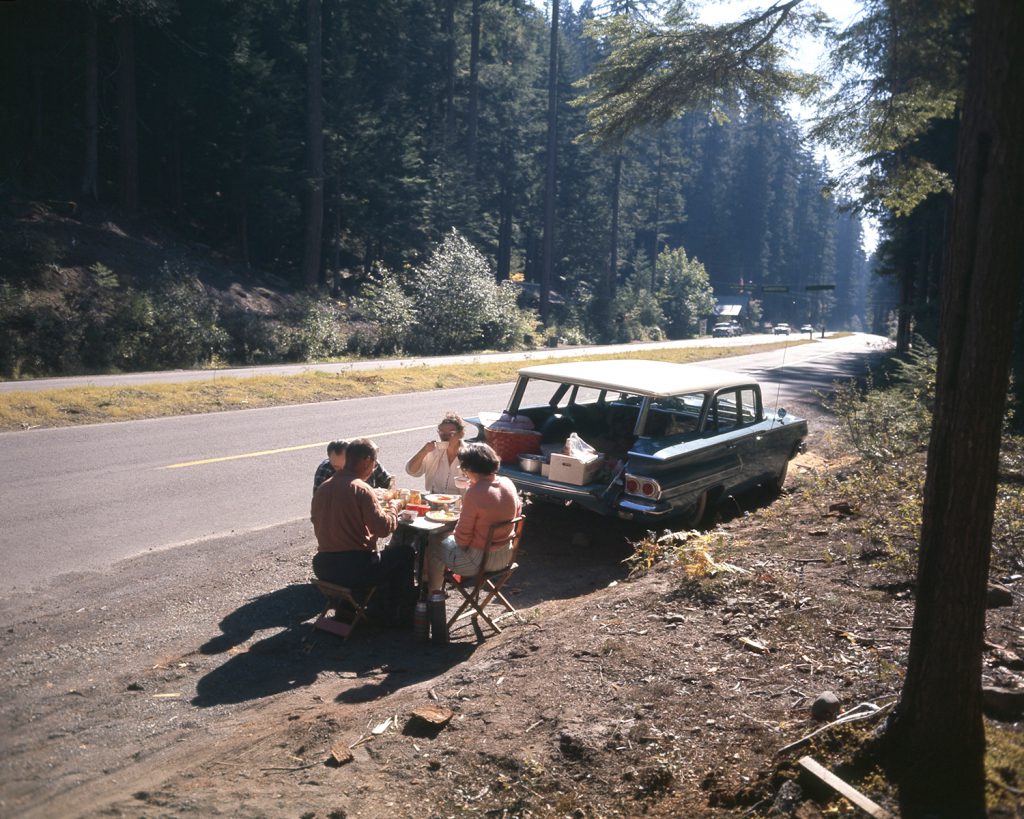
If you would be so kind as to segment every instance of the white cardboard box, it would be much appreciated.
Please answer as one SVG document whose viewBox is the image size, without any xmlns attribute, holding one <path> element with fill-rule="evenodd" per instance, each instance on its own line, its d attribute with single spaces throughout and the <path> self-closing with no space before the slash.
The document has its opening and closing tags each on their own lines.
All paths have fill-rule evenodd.
<svg viewBox="0 0 1024 819">
<path fill-rule="evenodd" d="M 584 462 L 577 458 L 561 454 L 552 453 L 550 457 L 550 465 L 549 476 L 550 480 L 576 485 L 585 485 L 591 483 L 596 475 L 600 470 L 604 462 L 604 455 L 600 454 L 594 459 L 588 462 Z"/>
</svg>

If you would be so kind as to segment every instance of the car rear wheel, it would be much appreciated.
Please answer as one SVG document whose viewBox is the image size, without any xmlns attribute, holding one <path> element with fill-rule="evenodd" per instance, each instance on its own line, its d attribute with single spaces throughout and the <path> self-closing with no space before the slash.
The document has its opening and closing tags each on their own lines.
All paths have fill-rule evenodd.
<svg viewBox="0 0 1024 819">
<path fill-rule="evenodd" d="M 708 492 L 704 491 L 700 496 L 692 507 L 685 513 L 680 518 L 681 529 L 697 529 L 707 513 L 708 497 Z"/>
</svg>

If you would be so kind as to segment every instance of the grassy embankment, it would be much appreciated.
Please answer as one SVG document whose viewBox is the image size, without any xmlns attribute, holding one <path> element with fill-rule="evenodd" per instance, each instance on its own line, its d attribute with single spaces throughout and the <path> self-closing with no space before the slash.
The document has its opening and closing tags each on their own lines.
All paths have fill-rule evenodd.
<svg viewBox="0 0 1024 819">
<path fill-rule="evenodd" d="M 607 356 L 595 355 L 550 359 L 538 357 L 523 361 L 416 367 L 336 373 L 310 372 L 289 376 L 229 378 L 198 382 L 122 387 L 79 387 L 38 391 L 22 391 L 0 394 L 0 431 L 66 426 L 337 400 L 358 397 L 423 391 L 511 381 L 522 366 L 598 358 L 621 359 L 652 359 L 682 363 L 691 363 L 778 349 L 812 342 L 791 340 L 752 346 L 651 350 Z"/>
</svg>

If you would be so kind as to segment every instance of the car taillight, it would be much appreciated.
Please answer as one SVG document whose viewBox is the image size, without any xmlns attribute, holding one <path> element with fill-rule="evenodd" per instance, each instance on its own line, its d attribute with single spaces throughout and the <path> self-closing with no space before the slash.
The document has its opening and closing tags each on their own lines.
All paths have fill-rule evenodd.
<svg viewBox="0 0 1024 819">
<path fill-rule="evenodd" d="M 626 493 L 634 495 L 638 495 L 648 499 L 659 499 L 661 494 L 661 488 L 657 481 L 645 477 L 632 475 L 627 474 L 624 479 L 624 488 Z"/>
</svg>

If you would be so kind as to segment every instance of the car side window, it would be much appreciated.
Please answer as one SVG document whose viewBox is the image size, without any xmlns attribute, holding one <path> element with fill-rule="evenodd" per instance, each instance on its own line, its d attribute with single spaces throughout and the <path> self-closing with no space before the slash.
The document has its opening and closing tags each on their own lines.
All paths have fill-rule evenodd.
<svg viewBox="0 0 1024 819">
<path fill-rule="evenodd" d="M 746 388 L 739 391 L 740 399 L 740 421 L 742 425 L 747 425 L 755 423 L 759 420 L 759 411 L 757 403 L 757 391 L 752 388 Z"/>
<path fill-rule="evenodd" d="M 689 434 L 697 430 L 705 396 L 701 393 L 657 398 L 650 403 L 645 434 L 651 437 L 663 437 Z"/>
<path fill-rule="evenodd" d="M 738 428 L 740 421 L 738 407 L 738 391 L 728 391 L 717 394 L 712 405 L 708 424 L 708 428 L 713 431 L 722 432 Z"/>
</svg>

